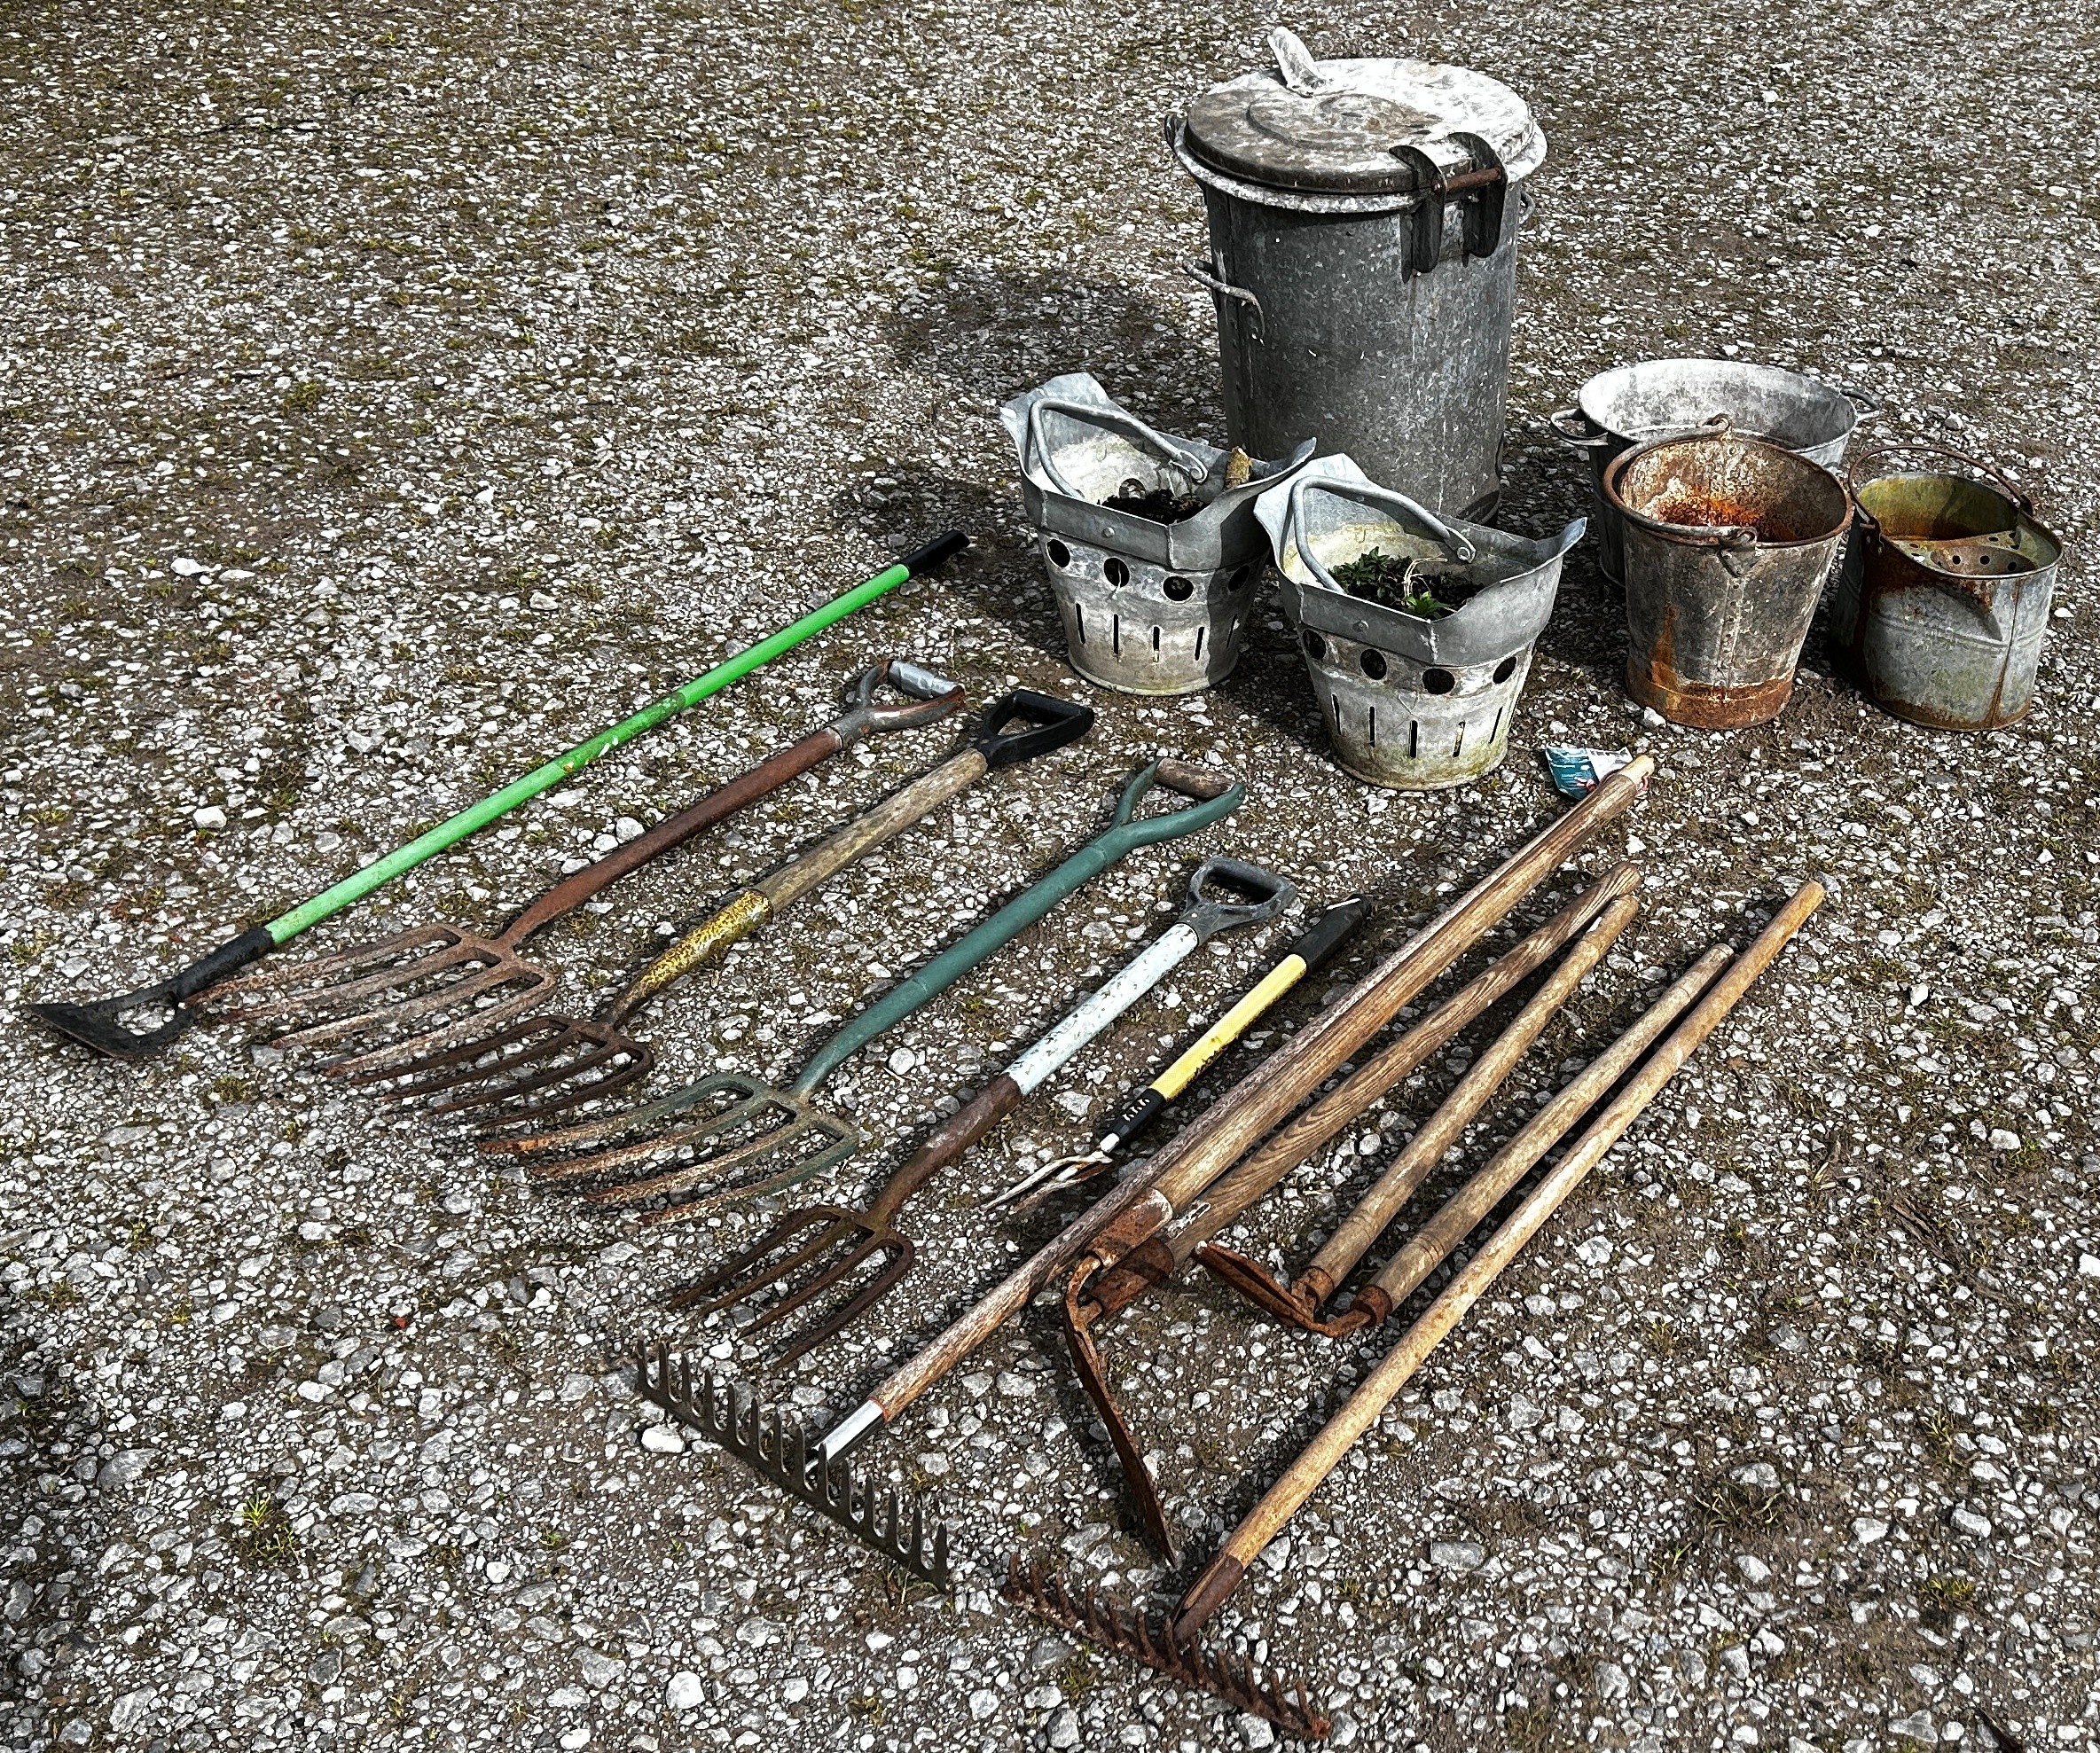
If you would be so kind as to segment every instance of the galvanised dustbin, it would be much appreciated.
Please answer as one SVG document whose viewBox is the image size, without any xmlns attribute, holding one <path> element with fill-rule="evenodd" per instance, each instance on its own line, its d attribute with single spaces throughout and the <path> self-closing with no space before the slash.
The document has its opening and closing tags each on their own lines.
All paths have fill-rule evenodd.
<svg viewBox="0 0 2100 1753">
<path fill-rule="evenodd" d="M 1187 270 L 1215 298 L 1227 432 L 1255 456 L 1285 456 L 1305 440 L 1352 456 L 1371 474 L 1444 515 L 1485 519 L 1499 501 L 1522 181 L 1544 160 L 1547 142 L 1524 98 L 1502 83 L 1469 69 L 1403 58 L 1314 60 L 1295 35 L 1278 28 L 1269 38 L 1279 70 L 1249 74 L 1210 89 L 1166 125 L 1169 145 L 1201 187 L 1209 219 L 1211 258 Z"/>
</svg>

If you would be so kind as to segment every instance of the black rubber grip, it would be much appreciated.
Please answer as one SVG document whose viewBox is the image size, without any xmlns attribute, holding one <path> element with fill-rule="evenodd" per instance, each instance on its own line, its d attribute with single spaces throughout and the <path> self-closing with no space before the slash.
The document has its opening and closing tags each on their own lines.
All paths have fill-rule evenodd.
<svg viewBox="0 0 2100 1753">
<path fill-rule="evenodd" d="M 176 1004 L 210 987 L 278 947 L 268 927 L 257 926 L 223 944 L 203 958 L 179 971 L 166 982 L 166 997 Z"/>
<path fill-rule="evenodd" d="M 1286 952 L 1304 959 L 1309 974 L 1332 958 L 1370 911 L 1370 902 L 1360 894 L 1331 906 L 1322 912 Z"/>
<path fill-rule="evenodd" d="M 970 546 L 968 536 L 960 530 L 950 529 L 914 552 L 903 557 L 901 562 L 914 578 L 935 569 Z"/>
<path fill-rule="evenodd" d="M 1168 1106 L 1168 1100 L 1154 1087 L 1147 1086 L 1126 1100 L 1121 1107 L 1112 1111 L 1097 1139 L 1097 1143 L 1112 1137 L 1121 1145 L 1127 1144 L 1145 1131 Z"/>
<path fill-rule="evenodd" d="M 1000 697 L 987 705 L 972 735 L 972 744 L 984 755 L 990 769 L 999 770 L 1032 760 L 1078 740 L 1091 730 L 1096 716 L 1090 707 L 1020 688 Z"/>
</svg>

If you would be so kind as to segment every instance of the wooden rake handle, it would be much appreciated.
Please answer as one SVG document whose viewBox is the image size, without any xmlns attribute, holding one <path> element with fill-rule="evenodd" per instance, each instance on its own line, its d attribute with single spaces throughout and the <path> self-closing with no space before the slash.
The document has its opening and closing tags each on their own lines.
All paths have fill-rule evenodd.
<svg viewBox="0 0 2100 1753">
<path fill-rule="evenodd" d="M 1434 1350 L 1721 1021 L 1824 898 L 1824 888 L 1813 880 L 1800 888 L 1561 1160 L 1456 1275 L 1245 1517 L 1184 1596 L 1173 1624 L 1177 1637 L 1190 1638 L 1216 1613 L 1253 1561 L 1385 1410 Z"/>
</svg>

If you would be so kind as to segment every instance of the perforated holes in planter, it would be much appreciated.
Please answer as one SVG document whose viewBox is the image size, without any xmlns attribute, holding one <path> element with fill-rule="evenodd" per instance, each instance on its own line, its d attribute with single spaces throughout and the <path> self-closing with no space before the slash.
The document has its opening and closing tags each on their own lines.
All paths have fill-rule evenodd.
<svg viewBox="0 0 2100 1753">
<path fill-rule="evenodd" d="M 1074 372 L 1006 403 L 1000 413 L 1021 458 L 1024 509 L 1035 527 L 1074 669 L 1088 679 L 1128 693 L 1163 695 L 1198 691 L 1221 681 L 1236 664 L 1244 622 L 1254 601 L 1268 545 L 1251 510 L 1255 497 L 1310 454 L 1280 465 L 1252 461 L 1242 485 L 1227 486 L 1231 454 L 1200 442 L 1156 431 L 1116 404 L 1091 375 Z M 1105 502 L 1135 491 L 1196 500 L 1198 510 L 1169 522 Z"/>
<path fill-rule="evenodd" d="M 1284 577 L 1283 607 L 1300 629 L 1300 647 L 1340 765 L 1357 777 L 1388 787 L 1430 789 L 1467 783 L 1501 764 L 1536 639 L 1551 614 L 1563 555 L 1583 532 L 1580 520 L 1545 542 L 1437 517 L 1401 496 L 1373 484 L 1347 458 L 1328 458 L 1312 463 L 1296 481 L 1265 492 L 1256 507 Z M 1333 570 L 1375 552 L 1422 565 L 1421 587 L 1457 599 L 1451 612 L 1433 616 L 1407 613 L 1351 594 L 1333 583 Z"/>
</svg>

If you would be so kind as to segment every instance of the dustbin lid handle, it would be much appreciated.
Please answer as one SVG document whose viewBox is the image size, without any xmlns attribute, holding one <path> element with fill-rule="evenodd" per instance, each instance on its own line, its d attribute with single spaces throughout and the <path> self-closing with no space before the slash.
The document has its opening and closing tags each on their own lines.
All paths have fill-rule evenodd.
<svg viewBox="0 0 2100 1753">
<path fill-rule="evenodd" d="M 1287 533 L 1318 582 L 1332 591 L 1343 590 L 1316 554 L 1305 534 L 1303 500 L 1306 491 L 1312 488 L 1369 506 L 1400 512 L 1403 520 L 1411 520 L 1443 547 L 1446 554 L 1462 565 L 1473 564 L 1477 549 L 1469 538 L 1405 495 L 1370 482 L 1301 475 L 1292 484 L 1288 503 Z"/>
<path fill-rule="evenodd" d="M 1195 486 L 1209 479 L 1210 466 L 1200 455 L 1160 433 L 1117 406 L 1041 397 L 1030 405 L 1027 427 L 1028 456 L 1024 462 L 1032 460 L 1060 491 L 1073 498 L 1085 500 L 1086 496 L 1068 481 L 1053 459 L 1043 437 L 1041 420 L 1046 410 L 1109 430 L 1154 449 Z"/>
<path fill-rule="evenodd" d="M 1285 85 L 1297 96 L 1312 96 L 1334 89 L 1337 82 L 1320 70 L 1319 64 L 1302 40 L 1287 27 L 1278 26 L 1271 30 L 1267 41 Z"/>
</svg>

